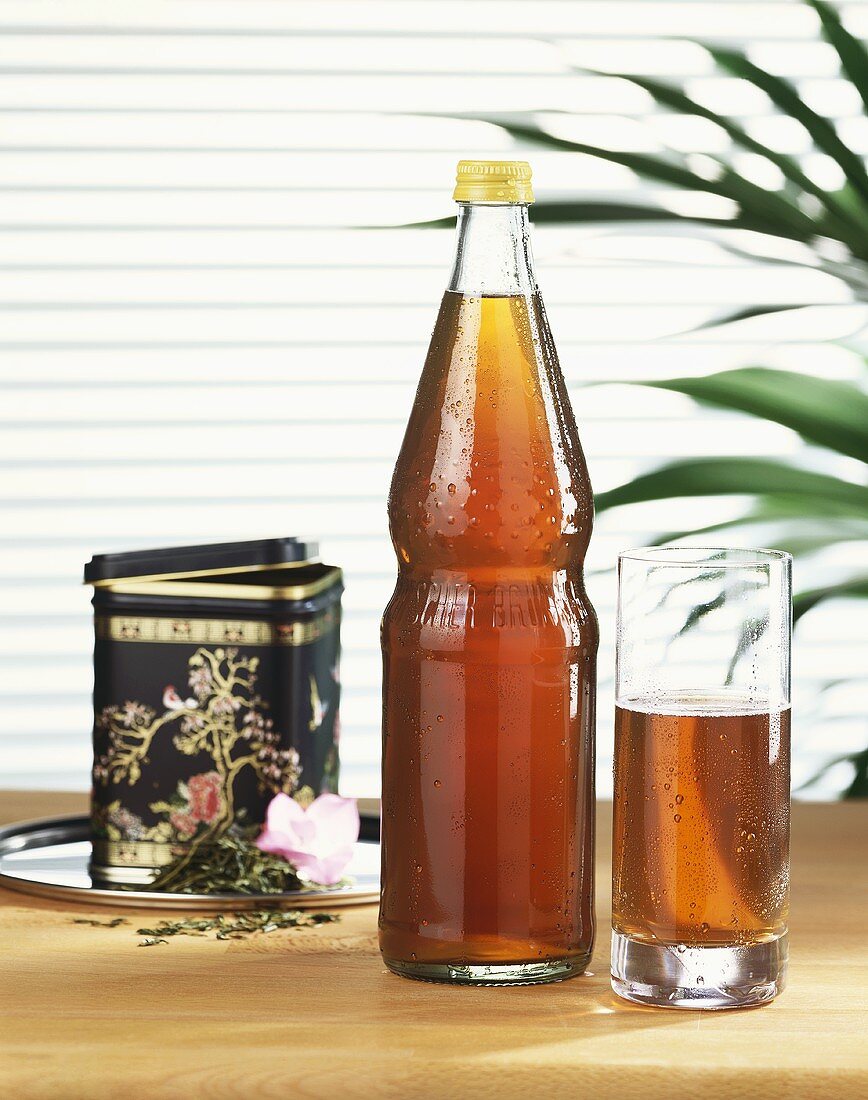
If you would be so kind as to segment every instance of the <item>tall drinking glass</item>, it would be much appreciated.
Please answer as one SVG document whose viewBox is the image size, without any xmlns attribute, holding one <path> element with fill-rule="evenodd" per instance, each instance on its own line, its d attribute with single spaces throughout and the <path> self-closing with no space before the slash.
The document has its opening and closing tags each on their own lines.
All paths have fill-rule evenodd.
<svg viewBox="0 0 868 1100">
<path fill-rule="evenodd" d="M 632 1001 L 665 1007 L 731 1008 L 769 1001 L 782 990 L 786 973 L 789 864 L 791 557 L 775 550 L 668 548 L 630 550 L 619 557 L 614 790 L 612 983 L 616 993 Z"/>
</svg>

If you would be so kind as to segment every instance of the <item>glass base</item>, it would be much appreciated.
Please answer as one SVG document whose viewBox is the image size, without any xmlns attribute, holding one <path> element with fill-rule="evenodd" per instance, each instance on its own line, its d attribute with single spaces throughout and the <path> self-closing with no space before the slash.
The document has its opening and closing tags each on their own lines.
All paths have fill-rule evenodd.
<svg viewBox="0 0 868 1100">
<path fill-rule="evenodd" d="M 619 996 L 636 1003 L 665 1008 L 710 1009 L 738 1008 L 765 1003 L 776 997 L 784 989 L 788 953 L 786 932 L 776 939 L 752 945 L 716 947 L 671 946 L 650 944 L 613 931 L 611 965 L 612 987 Z"/>
<path fill-rule="evenodd" d="M 404 977 L 424 981 L 476 986 L 495 986 L 528 985 L 561 981 L 582 974 L 588 966 L 589 955 L 535 962 L 502 964 L 425 963 L 402 961 L 384 958 L 385 965 L 393 972 Z"/>
</svg>

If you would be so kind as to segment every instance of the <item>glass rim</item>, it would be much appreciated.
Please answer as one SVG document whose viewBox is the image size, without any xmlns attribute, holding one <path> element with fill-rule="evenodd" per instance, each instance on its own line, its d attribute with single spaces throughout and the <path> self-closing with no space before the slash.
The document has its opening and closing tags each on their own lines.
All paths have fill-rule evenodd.
<svg viewBox="0 0 868 1100">
<path fill-rule="evenodd" d="M 774 563 L 787 564 L 792 562 L 792 555 L 785 551 L 763 548 L 716 547 L 695 546 L 660 546 L 634 548 L 619 552 L 619 563 L 625 560 L 665 565 L 671 567 L 693 568 L 713 566 L 723 568 L 741 568 L 760 567 Z"/>
</svg>

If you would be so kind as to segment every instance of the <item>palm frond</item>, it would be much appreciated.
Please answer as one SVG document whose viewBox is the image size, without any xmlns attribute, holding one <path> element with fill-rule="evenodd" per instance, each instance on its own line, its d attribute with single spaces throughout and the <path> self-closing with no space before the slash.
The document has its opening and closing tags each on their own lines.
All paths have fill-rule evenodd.
<svg viewBox="0 0 868 1100">
<path fill-rule="evenodd" d="M 627 168 L 646 178 L 684 190 L 711 194 L 734 202 L 747 222 L 786 238 L 807 242 L 823 232 L 823 228 L 780 192 L 769 191 L 751 182 L 723 162 L 719 162 L 719 173 L 708 178 L 690 169 L 673 154 L 662 156 L 622 150 L 612 150 L 555 136 L 531 120 L 519 121 L 513 116 L 486 115 L 484 120 L 497 125 L 517 140 L 551 149 L 589 155 Z"/>
<path fill-rule="evenodd" d="M 818 148 L 837 162 L 850 184 L 868 202 L 868 173 L 863 162 L 841 139 L 830 121 L 806 105 L 795 87 L 784 79 L 770 73 L 751 62 L 742 52 L 708 45 L 708 50 L 718 65 L 732 75 L 747 81 L 764 92 L 779 109 L 800 123 L 807 131 Z"/>
<path fill-rule="evenodd" d="M 835 49 L 838 54 L 843 72 L 860 94 L 866 114 L 868 112 L 868 51 L 863 43 L 852 35 L 845 29 L 835 8 L 824 0 L 806 0 L 819 16 L 824 34 L 827 40 Z"/>
<path fill-rule="evenodd" d="M 827 217 L 819 228 L 828 235 L 845 242 L 850 240 L 854 232 L 863 233 L 867 226 L 857 210 L 839 200 L 835 193 L 824 189 L 807 175 L 793 157 L 780 153 L 750 136 L 744 128 L 732 119 L 697 103 L 678 87 L 643 76 L 625 73 L 612 74 L 645 90 L 658 104 L 684 115 L 692 115 L 706 119 L 721 128 L 737 146 L 762 157 L 777 167 L 784 177 L 803 193 L 813 196 L 825 208 Z"/>
<path fill-rule="evenodd" d="M 678 222 L 688 225 L 696 225 L 698 221 L 713 226 L 720 226 L 720 219 L 699 219 L 680 214 L 658 207 L 637 203 L 624 203 L 593 201 L 549 201 L 538 202 L 534 208 L 533 220 L 535 224 L 551 224 L 558 225 L 580 224 L 659 222 Z M 455 215 L 413 223 L 407 228 L 422 229 L 454 229 L 457 221 Z M 738 227 L 748 229 L 757 227 L 744 221 L 738 221 Z"/>
<path fill-rule="evenodd" d="M 643 384 L 684 394 L 701 402 L 739 411 L 783 425 L 797 432 L 807 441 L 868 463 L 868 394 L 852 383 L 827 380 L 794 372 L 757 367 L 746 367 L 716 373 L 708 376 L 654 381 Z"/>
<path fill-rule="evenodd" d="M 851 765 L 854 771 L 853 779 L 843 793 L 843 798 L 868 798 L 868 748 L 857 752 L 840 755 L 828 761 L 813 775 L 798 787 L 798 791 L 804 791 L 815 785 L 833 768 L 843 763 Z"/>
<path fill-rule="evenodd" d="M 868 487 L 830 475 L 817 473 L 779 461 L 760 458 L 729 458 L 723 457 L 675 461 L 640 476 L 625 484 L 596 496 L 595 505 L 598 512 L 623 505 L 673 498 L 723 495 L 744 495 L 761 498 L 784 495 L 803 502 L 804 506 L 822 508 L 827 501 L 854 516 L 865 516 L 868 512 Z"/>
<path fill-rule="evenodd" d="M 834 599 L 844 599 L 853 597 L 868 598 L 868 574 L 853 576 L 837 582 L 798 593 L 793 597 L 793 619 L 795 623 L 808 612 L 821 603 Z"/>
<path fill-rule="evenodd" d="M 861 519 L 850 516 L 838 517 L 832 508 L 810 509 L 797 499 L 781 496 L 760 499 L 750 511 L 733 518 L 698 527 L 694 526 L 666 532 L 653 540 L 651 545 L 660 546 L 734 530 L 761 527 L 766 529 L 774 525 L 784 525 L 781 532 L 765 539 L 763 544 L 795 555 L 807 555 L 830 545 L 851 542 L 868 542 L 868 515 Z"/>
<path fill-rule="evenodd" d="M 817 303 L 807 302 L 801 303 L 791 303 L 742 307 L 711 318 L 704 322 L 691 328 L 687 331 L 693 333 L 723 326 L 754 318 L 815 307 Z"/>
</svg>

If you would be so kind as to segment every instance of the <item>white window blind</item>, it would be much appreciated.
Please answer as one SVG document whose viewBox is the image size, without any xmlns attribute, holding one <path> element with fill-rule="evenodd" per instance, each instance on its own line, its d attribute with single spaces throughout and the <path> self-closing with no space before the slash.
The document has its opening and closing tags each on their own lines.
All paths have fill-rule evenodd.
<svg viewBox="0 0 868 1100">
<path fill-rule="evenodd" d="M 275 0 L 65 0 L 0 0 L 0 699 L 0 786 L 85 788 L 89 781 L 91 612 L 80 569 L 93 552 L 287 534 L 319 537 L 324 559 L 345 568 L 343 788 L 347 794 L 379 793 L 379 621 L 396 572 L 386 528 L 385 496 L 451 256 L 452 233 L 393 227 L 448 215 L 454 164 L 461 156 L 529 156 L 539 197 L 640 198 L 695 208 L 696 199 L 663 193 L 616 165 L 516 145 L 494 126 L 449 115 L 534 110 L 559 134 L 630 149 L 654 149 L 660 141 L 694 154 L 725 149 L 713 126 L 659 112 L 639 89 L 576 69 L 610 67 L 686 79 L 691 94 L 742 119 L 757 137 L 806 160 L 807 139 L 748 85 L 720 77 L 689 37 L 749 46 L 753 58 L 796 81 L 806 100 L 835 119 L 848 142 L 868 152 L 868 127 L 810 11 L 795 0 L 583 0 L 439 0 L 309 3 Z M 640 227 L 541 228 L 534 239 L 538 270 L 596 489 L 605 490 L 666 459 L 699 454 L 809 455 L 794 433 L 624 383 L 759 362 L 837 377 L 865 376 L 857 354 L 822 341 L 851 332 L 863 317 L 853 306 L 684 335 L 692 327 L 732 307 L 772 300 L 847 301 L 840 287 L 820 275 L 779 267 L 748 266 L 710 243 Z M 867 744 L 864 610 L 839 603 L 811 613 L 797 632 L 793 782 L 800 783 L 830 757 Z M 602 516 L 589 554 L 590 592 L 600 614 L 599 787 L 610 792 L 615 554 L 667 531 L 737 513 L 738 500 L 647 505 Z M 802 586 L 857 561 L 866 548 L 856 545 L 821 559 Z M 868 4 L 842 4 L 850 29 L 868 36 Z M 813 793 L 829 794 L 846 783 L 847 772 L 835 771 Z M 809 168 L 835 180 L 828 163 Z"/>
</svg>

